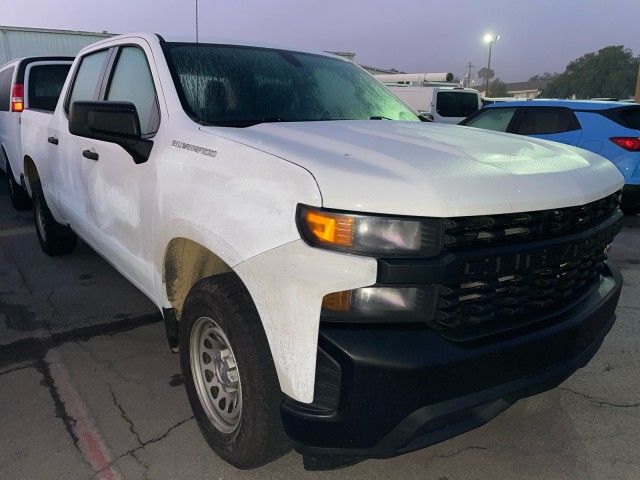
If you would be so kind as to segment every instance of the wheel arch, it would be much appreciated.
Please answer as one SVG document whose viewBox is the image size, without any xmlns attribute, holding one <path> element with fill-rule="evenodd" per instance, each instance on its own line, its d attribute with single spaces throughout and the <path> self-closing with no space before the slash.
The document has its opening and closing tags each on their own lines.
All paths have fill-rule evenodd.
<svg viewBox="0 0 640 480">
<path fill-rule="evenodd" d="M 166 296 L 172 307 L 178 321 L 181 316 L 184 303 L 193 286 L 202 279 L 221 274 L 232 272 L 236 275 L 231 266 L 219 256 L 203 245 L 185 237 L 175 237 L 169 241 L 165 250 L 162 273 L 162 279 L 166 292 Z"/>
</svg>

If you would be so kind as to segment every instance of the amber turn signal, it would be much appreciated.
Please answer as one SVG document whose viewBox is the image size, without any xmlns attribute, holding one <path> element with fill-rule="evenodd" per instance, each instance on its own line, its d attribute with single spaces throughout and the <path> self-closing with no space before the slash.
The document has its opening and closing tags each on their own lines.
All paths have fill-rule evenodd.
<svg viewBox="0 0 640 480">
<path fill-rule="evenodd" d="M 322 308 L 333 311 L 345 312 L 350 310 L 351 304 L 351 299 L 352 291 L 349 290 L 345 291 L 341 291 L 328 294 L 323 298 L 322 304 Z"/>
<path fill-rule="evenodd" d="M 353 247 L 353 239 L 354 221 L 353 217 L 321 211 L 307 210 L 305 214 L 305 220 L 310 231 L 320 242 L 346 247 Z"/>
</svg>

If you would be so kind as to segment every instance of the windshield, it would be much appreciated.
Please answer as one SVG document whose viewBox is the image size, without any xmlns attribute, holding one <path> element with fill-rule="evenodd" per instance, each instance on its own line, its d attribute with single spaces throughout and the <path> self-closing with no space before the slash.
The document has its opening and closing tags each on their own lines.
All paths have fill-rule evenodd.
<svg viewBox="0 0 640 480">
<path fill-rule="evenodd" d="M 184 108 L 198 122 L 211 125 L 243 127 L 262 122 L 383 119 L 419 121 L 412 111 L 372 77 L 351 62 L 319 55 L 264 48 L 228 45 L 169 43 L 164 46 L 167 59 Z"/>
</svg>

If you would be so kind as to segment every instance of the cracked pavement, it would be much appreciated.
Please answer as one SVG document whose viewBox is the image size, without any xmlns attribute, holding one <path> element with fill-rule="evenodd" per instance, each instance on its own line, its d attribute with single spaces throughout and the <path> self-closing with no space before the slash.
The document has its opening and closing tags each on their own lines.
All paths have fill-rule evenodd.
<svg viewBox="0 0 640 480">
<path fill-rule="evenodd" d="M 290 479 L 394 478 L 447 480 L 468 479 L 640 479 L 640 241 L 640 216 L 625 218 L 625 226 L 610 253 L 626 277 L 616 323 L 595 358 L 555 390 L 520 401 L 486 425 L 433 447 L 392 459 L 367 461 L 344 469 L 326 472 L 304 472 L 300 456 L 295 451 L 260 469 L 242 472 L 226 464 L 209 449 L 195 422 L 184 389 L 177 355 L 169 352 L 159 315 L 149 301 L 84 244 L 72 256 L 50 259 L 41 253 L 31 227 L 31 213 L 11 211 L 5 189 L 4 178 L 0 178 L 0 251 L 0 465 L 0 478 L 25 479 Z M 103 457 L 90 457 L 94 443 L 102 445 Z"/>
</svg>

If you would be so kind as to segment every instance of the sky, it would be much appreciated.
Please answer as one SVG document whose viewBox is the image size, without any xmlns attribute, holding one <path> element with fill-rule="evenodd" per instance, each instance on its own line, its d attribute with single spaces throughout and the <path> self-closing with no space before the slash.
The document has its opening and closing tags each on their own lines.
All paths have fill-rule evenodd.
<svg viewBox="0 0 640 480">
<path fill-rule="evenodd" d="M 493 48 L 492 67 L 504 82 L 525 81 L 533 75 L 546 72 L 562 72 L 569 61 L 608 45 L 624 45 L 640 56 L 640 37 L 638 23 L 640 16 L 640 0 L 395 0 L 267 0 L 199 0 L 199 28 L 201 36 L 262 41 L 308 49 L 356 52 L 356 62 L 411 72 L 452 72 L 461 78 L 465 73 L 465 65 L 471 61 L 476 71 L 487 64 L 488 46 L 481 41 L 486 32 L 502 35 Z M 0 25 L 117 32 L 147 31 L 195 35 L 195 0 L 0 0 Z"/>
</svg>

